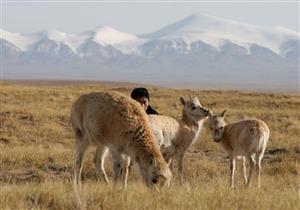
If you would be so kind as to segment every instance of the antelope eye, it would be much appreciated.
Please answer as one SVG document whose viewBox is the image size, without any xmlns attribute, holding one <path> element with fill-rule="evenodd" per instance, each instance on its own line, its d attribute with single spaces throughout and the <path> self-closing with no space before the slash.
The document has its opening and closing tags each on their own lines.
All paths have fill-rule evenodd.
<svg viewBox="0 0 300 210">
<path fill-rule="evenodd" d="M 221 126 L 220 129 L 223 129 L 225 127 Z"/>
<path fill-rule="evenodd" d="M 192 106 L 192 108 L 190 109 L 195 110 L 196 108 L 196 106 Z"/>
</svg>

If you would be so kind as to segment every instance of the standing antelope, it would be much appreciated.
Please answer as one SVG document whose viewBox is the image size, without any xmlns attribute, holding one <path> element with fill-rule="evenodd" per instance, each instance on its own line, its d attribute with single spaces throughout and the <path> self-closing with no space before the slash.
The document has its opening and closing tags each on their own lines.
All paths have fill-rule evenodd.
<svg viewBox="0 0 300 210">
<path fill-rule="evenodd" d="M 167 162 L 171 161 L 174 158 L 176 158 L 178 164 L 178 168 L 180 184 L 183 184 L 184 180 L 184 176 L 183 172 L 184 166 L 184 155 L 187 150 L 197 139 L 201 130 L 204 121 L 207 117 L 209 112 L 206 108 L 202 106 L 197 97 L 193 96 L 189 100 L 185 101 L 184 98 L 180 97 L 181 104 L 183 105 L 182 116 L 180 120 L 175 119 L 170 117 L 159 115 L 149 115 L 149 120 L 153 131 L 156 137 L 159 144 L 164 157 Z M 172 168 L 172 164 L 170 167 Z"/>
<path fill-rule="evenodd" d="M 71 122 L 75 135 L 75 143 L 76 147 L 75 160 L 75 171 L 74 184 L 80 183 L 82 167 L 82 160 L 85 152 L 89 145 L 102 146 L 106 146 L 113 151 L 117 150 L 120 153 L 126 154 L 138 163 L 142 176 L 148 185 L 157 183 L 161 178 L 165 185 L 169 185 L 172 174 L 159 149 L 159 147 L 149 126 L 148 117 L 140 105 L 135 101 L 118 92 L 110 91 L 105 92 L 93 93 L 80 96 L 71 108 Z"/>
<path fill-rule="evenodd" d="M 221 144 L 228 154 L 230 159 L 230 169 L 231 173 L 230 178 L 230 184 L 232 188 L 234 185 L 235 163 L 236 159 L 242 158 L 243 163 L 243 167 L 244 179 L 245 185 L 250 185 L 250 183 L 254 166 L 256 165 L 258 181 L 258 187 L 260 187 L 260 180 L 261 162 L 266 148 L 270 133 L 269 129 L 265 122 L 261 120 L 257 119 L 248 119 L 228 124 L 224 121 L 226 110 L 224 110 L 221 114 L 213 115 L 210 111 L 209 116 L 209 123 L 212 133 L 214 141 Z M 250 163 L 250 168 L 249 177 L 247 178 L 246 172 L 246 168 L 245 163 L 247 157 Z"/>
</svg>

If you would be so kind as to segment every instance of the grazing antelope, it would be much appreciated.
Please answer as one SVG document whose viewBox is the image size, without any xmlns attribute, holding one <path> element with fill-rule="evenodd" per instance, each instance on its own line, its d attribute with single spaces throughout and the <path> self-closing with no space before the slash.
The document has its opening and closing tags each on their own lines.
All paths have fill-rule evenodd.
<svg viewBox="0 0 300 210">
<path fill-rule="evenodd" d="M 71 109 L 71 122 L 75 135 L 75 144 L 76 148 L 75 157 L 75 171 L 74 182 L 76 185 L 81 182 L 82 161 L 86 149 L 91 145 L 108 147 L 111 151 L 115 151 L 126 155 L 138 163 L 142 177 L 148 186 L 154 184 L 161 180 L 165 185 L 169 185 L 172 174 L 159 149 L 159 147 L 149 126 L 148 117 L 140 105 L 135 101 L 120 93 L 113 91 L 93 93 L 80 96 L 75 102 Z M 99 156 L 94 159 L 97 162 Z"/>
<path fill-rule="evenodd" d="M 245 185 L 250 185 L 250 183 L 254 166 L 256 166 L 257 171 L 258 183 L 258 187 L 260 187 L 260 180 L 261 162 L 266 148 L 270 133 L 269 129 L 265 122 L 261 120 L 257 119 L 247 119 L 232 123 L 226 123 L 224 119 L 226 111 L 225 109 L 221 114 L 213 115 L 210 111 L 209 116 L 209 125 L 212 130 L 212 134 L 214 141 L 221 144 L 228 154 L 230 159 L 230 169 L 231 173 L 230 178 L 230 184 L 232 188 L 234 185 L 235 163 L 236 159 L 242 158 L 243 163 L 243 167 L 244 179 Z M 247 157 L 250 163 L 250 168 L 249 177 L 247 178 L 246 172 L 246 168 L 245 163 Z"/>
<path fill-rule="evenodd" d="M 184 181 L 183 169 L 183 165 L 184 155 L 187 150 L 195 141 L 198 137 L 204 120 L 208 115 L 209 111 L 201 105 L 197 97 L 190 97 L 190 99 L 186 101 L 181 97 L 180 98 L 181 104 L 183 105 L 182 118 L 179 120 L 170 117 L 159 115 L 148 115 L 150 125 L 159 145 L 164 157 L 167 162 L 172 164 L 172 160 L 175 156 L 178 162 L 179 180 L 182 185 Z M 116 168 L 115 165 L 121 166 L 126 172 L 126 168 L 129 165 L 120 164 L 122 160 L 117 158 L 112 158 L 119 161 L 117 163 L 113 162 L 114 168 L 114 174 L 119 174 L 120 169 Z M 106 154 L 102 150 L 102 163 L 99 165 L 103 166 Z M 104 167 L 101 167 L 101 171 L 103 175 L 106 174 Z"/>
</svg>

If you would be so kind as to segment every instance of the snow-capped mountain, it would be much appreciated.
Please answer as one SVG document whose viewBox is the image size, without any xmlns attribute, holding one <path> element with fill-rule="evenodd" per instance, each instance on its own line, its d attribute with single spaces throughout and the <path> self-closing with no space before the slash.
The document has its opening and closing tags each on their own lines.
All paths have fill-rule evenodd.
<svg viewBox="0 0 300 210">
<path fill-rule="evenodd" d="M 214 16 L 206 15 L 192 15 L 187 17 L 156 32 L 140 36 L 149 39 L 172 40 L 182 40 L 189 44 L 197 41 L 201 41 L 210 45 L 216 48 L 219 48 L 223 45 L 228 42 L 234 43 L 247 49 L 251 48 L 251 45 L 256 44 L 269 49 L 281 55 L 281 46 L 290 40 L 299 40 L 299 33 L 280 27 L 265 27 L 242 23 L 235 21 L 222 19 Z"/>
<path fill-rule="evenodd" d="M 11 77 L 23 71 L 19 69 L 30 69 L 36 75 L 41 67 L 50 69 L 46 77 L 55 74 L 55 69 L 66 70 L 65 76 L 78 74 L 78 78 L 86 79 L 91 78 L 95 79 L 96 75 L 104 76 L 100 73 L 105 71 L 105 75 L 117 75 L 131 73 L 138 80 L 137 74 L 144 75 L 146 71 L 149 82 L 159 74 L 162 80 L 175 80 L 186 76 L 186 82 L 190 76 L 195 80 L 195 76 L 201 78 L 205 75 L 220 80 L 236 77 L 240 79 L 246 79 L 260 80 L 265 76 L 279 81 L 283 79 L 290 84 L 292 80 L 298 87 L 300 50 L 300 33 L 281 27 L 258 26 L 220 18 L 215 16 L 195 14 L 178 21 L 152 33 L 140 35 L 136 35 L 119 31 L 113 28 L 105 26 L 77 34 L 72 34 L 56 31 L 43 31 L 27 34 L 14 33 L 1 30 L 1 39 L 3 62 L 7 74 Z M 174 75 L 171 79 L 169 74 Z"/>
</svg>

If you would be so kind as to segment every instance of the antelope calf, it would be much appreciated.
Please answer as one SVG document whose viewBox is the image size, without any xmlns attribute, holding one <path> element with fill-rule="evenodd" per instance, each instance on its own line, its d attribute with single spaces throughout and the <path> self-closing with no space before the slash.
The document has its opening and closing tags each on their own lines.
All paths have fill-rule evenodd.
<svg viewBox="0 0 300 210">
<path fill-rule="evenodd" d="M 230 160 L 230 169 L 231 173 L 230 178 L 230 184 L 232 188 L 234 185 L 235 163 L 236 159 L 242 159 L 243 163 L 243 167 L 244 179 L 245 185 L 250 185 L 250 183 L 254 166 L 256 166 L 257 171 L 258 183 L 258 187 L 260 187 L 260 182 L 261 162 L 266 148 L 270 133 L 269 129 L 265 122 L 261 120 L 257 119 L 247 119 L 232 123 L 226 123 L 224 119 L 225 117 L 226 109 L 220 114 L 213 115 L 210 111 L 209 116 L 209 125 L 212 131 L 212 135 L 215 142 L 220 143 L 223 148 L 225 149 L 229 156 Z M 248 178 L 246 172 L 246 168 L 245 163 L 247 157 L 250 163 L 250 170 Z"/>
</svg>

